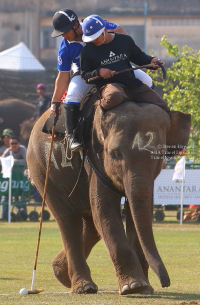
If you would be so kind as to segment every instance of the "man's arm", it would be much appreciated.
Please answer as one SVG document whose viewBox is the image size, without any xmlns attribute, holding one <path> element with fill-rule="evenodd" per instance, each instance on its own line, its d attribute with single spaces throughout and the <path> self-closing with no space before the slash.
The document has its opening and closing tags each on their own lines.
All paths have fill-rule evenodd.
<svg viewBox="0 0 200 305">
<path fill-rule="evenodd" d="M 153 58 L 153 57 L 148 55 L 144 52 L 136 45 L 134 41 L 131 37 L 127 35 L 127 43 L 129 43 L 130 49 L 130 61 L 140 66 L 143 65 L 150 64 Z"/>
<path fill-rule="evenodd" d="M 118 26 L 118 27 L 112 30 L 112 32 L 115 32 L 124 34 L 128 34 L 122 26 Z M 108 29 L 108 31 L 109 31 L 109 30 Z"/>
<path fill-rule="evenodd" d="M 60 101 L 66 89 L 68 88 L 70 80 L 70 72 L 63 72 L 59 71 L 55 83 L 54 94 L 53 92 L 52 102 Z"/>
</svg>

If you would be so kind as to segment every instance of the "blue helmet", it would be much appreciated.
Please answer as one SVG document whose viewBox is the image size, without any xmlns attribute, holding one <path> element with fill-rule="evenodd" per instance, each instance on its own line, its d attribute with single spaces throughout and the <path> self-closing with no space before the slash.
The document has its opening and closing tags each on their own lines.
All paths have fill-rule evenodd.
<svg viewBox="0 0 200 305">
<path fill-rule="evenodd" d="M 89 42 L 93 41 L 99 37 L 103 32 L 105 27 L 105 22 L 100 16 L 96 15 L 91 15 L 84 19 L 82 26 L 83 33 L 82 40 L 85 42 Z"/>
</svg>

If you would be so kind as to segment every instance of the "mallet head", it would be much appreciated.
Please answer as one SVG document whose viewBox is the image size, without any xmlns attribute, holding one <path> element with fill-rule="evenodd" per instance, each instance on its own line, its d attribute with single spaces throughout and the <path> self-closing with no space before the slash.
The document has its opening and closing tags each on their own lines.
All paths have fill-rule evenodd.
<svg viewBox="0 0 200 305">
<path fill-rule="evenodd" d="M 44 291 L 44 289 L 39 289 L 27 290 L 26 288 L 22 288 L 20 291 L 20 295 L 36 294 L 38 294 Z"/>
</svg>

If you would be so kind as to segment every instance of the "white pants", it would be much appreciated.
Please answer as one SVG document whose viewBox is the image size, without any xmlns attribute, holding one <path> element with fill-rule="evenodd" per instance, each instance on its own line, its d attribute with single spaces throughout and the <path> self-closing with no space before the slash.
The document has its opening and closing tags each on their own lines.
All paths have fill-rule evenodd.
<svg viewBox="0 0 200 305">
<path fill-rule="evenodd" d="M 154 88 L 154 84 L 151 77 L 143 71 L 139 69 L 134 71 L 135 77 L 139 79 L 141 81 L 148 86 L 153 89 Z M 133 67 L 134 69 L 134 66 Z"/>
<path fill-rule="evenodd" d="M 81 102 L 86 95 L 95 85 L 93 84 L 87 84 L 81 77 L 81 75 L 76 75 L 78 76 L 74 76 L 70 82 L 67 95 L 64 101 L 65 103 L 69 104 L 73 104 L 79 106 Z M 154 88 L 152 78 L 147 74 L 141 70 L 135 70 L 134 73 L 136 78 L 137 78 L 143 82 L 145 84 L 151 88 Z"/>
<path fill-rule="evenodd" d="M 74 104 L 78 106 L 80 106 L 80 104 L 83 99 L 86 95 L 95 85 L 93 84 L 87 84 L 81 77 L 81 75 L 76 75 L 78 76 L 74 76 L 70 82 L 68 89 L 67 95 L 64 102 L 68 104 Z"/>
</svg>

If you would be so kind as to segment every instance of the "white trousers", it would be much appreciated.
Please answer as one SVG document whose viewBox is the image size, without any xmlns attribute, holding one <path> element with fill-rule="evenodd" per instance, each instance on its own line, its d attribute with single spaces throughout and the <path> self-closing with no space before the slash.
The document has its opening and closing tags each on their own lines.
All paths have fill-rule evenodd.
<svg viewBox="0 0 200 305">
<path fill-rule="evenodd" d="M 80 106 L 80 104 L 83 99 L 86 95 L 95 85 L 93 84 L 87 84 L 81 77 L 81 75 L 76 75 L 78 76 L 74 76 L 70 82 L 68 89 L 67 95 L 64 102 L 68 104 L 74 104 L 78 106 Z"/>
<path fill-rule="evenodd" d="M 154 84 L 151 77 L 143 71 L 139 69 L 134 71 L 135 77 L 139 79 L 141 81 L 148 86 L 153 89 L 154 88 Z M 134 66 L 133 67 L 134 69 Z"/>
<path fill-rule="evenodd" d="M 93 84 L 87 84 L 81 77 L 81 75 L 77 75 L 72 78 L 68 87 L 68 92 L 64 102 L 68 104 L 73 104 L 79 106 L 81 102 L 86 95 L 95 85 Z M 153 88 L 153 82 L 151 77 L 147 74 L 141 70 L 135 70 L 134 73 L 136 78 L 137 78 L 143 82 L 145 84 L 151 88 Z"/>
</svg>

